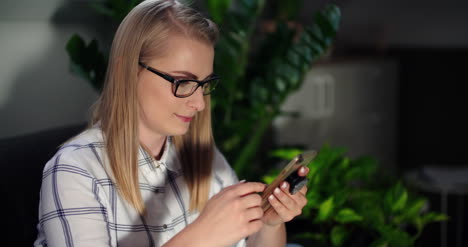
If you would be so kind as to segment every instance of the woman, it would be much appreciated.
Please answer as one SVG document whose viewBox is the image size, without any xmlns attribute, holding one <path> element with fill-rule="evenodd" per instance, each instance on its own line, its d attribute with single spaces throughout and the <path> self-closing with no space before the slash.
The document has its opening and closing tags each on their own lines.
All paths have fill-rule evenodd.
<svg viewBox="0 0 468 247">
<path fill-rule="evenodd" d="M 265 214 L 260 208 L 260 196 L 255 192 L 263 192 L 265 184 L 249 182 L 238 182 L 235 174 L 219 151 L 215 148 L 211 131 L 210 102 L 209 95 L 216 85 L 219 79 L 213 72 L 214 47 L 218 33 L 214 23 L 204 18 L 196 11 L 175 1 L 165 0 L 149 0 L 141 3 L 131 11 L 118 28 L 111 51 L 104 89 L 95 109 L 91 127 L 65 144 L 47 164 L 44 170 L 41 192 L 39 234 L 34 246 L 245 246 L 285 246 L 285 223 L 300 214 L 305 202 L 306 187 L 294 195 L 289 194 L 287 183 L 279 189 L 269 199 L 274 209 Z M 308 171 L 304 167 L 299 174 L 305 176 Z"/>
</svg>

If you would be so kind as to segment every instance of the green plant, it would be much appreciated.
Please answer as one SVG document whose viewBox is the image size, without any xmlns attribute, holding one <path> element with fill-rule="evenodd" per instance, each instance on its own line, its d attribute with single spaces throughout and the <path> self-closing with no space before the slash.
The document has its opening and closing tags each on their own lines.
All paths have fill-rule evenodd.
<svg viewBox="0 0 468 247">
<path fill-rule="evenodd" d="M 208 10 L 223 29 L 216 53 L 215 69 L 223 79 L 223 84 L 212 97 L 213 101 L 214 130 L 218 144 L 241 178 L 256 178 L 262 169 L 254 170 L 262 166 L 261 158 L 256 156 L 265 134 L 270 126 L 273 120 L 281 114 L 280 108 L 287 97 L 301 86 L 304 75 L 310 68 L 312 63 L 318 60 L 329 49 L 338 29 L 340 18 L 340 11 L 335 5 L 326 6 L 323 11 L 316 13 L 315 22 L 312 26 L 303 27 L 292 19 L 294 15 L 289 12 L 279 12 L 280 8 L 268 22 L 260 20 L 260 15 L 264 9 L 265 1 L 259 0 L 237 0 L 238 8 L 229 8 L 231 1 L 207 0 Z M 302 1 L 289 1 L 287 10 L 293 10 L 298 8 Z M 273 30 L 269 31 L 261 30 L 262 24 L 270 24 Z"/>
<path fill-rule="evenodd" d="M 340 11 L 335 5 L 329 5 L 315 15 L 315 23 L 311 26 L 303 26 L 293 20 L 302 1 L 289 1 L 287 4 L 281 1 L 275 1 L 277 7 L 273 17 L 267 20 L 273 30 L 265 31 L 262 26 L 266 22 L 260 18 L 265 5 L 265 0 L 205 0 L 210 15 L 221 28 L 220 39 L 216 49 L 215 70 L 222 78 L 222 83 L 212 97 L 212 104 L 215 140 L 240 177 L 245 178 L 259 177 L 262 163 L 256 155 L 264 137 L 273 120 L 282 113 L 280 107 L 287 97 L 301 86 L 304 75 L 310 68 L 311 64 L 327 52 L 336 34 L 340 19 Z M 71 70 L 92 83 L 96 89 L 101 90 L 108 56 L 98 50 L 97 40 L 92 40 L 89 45 L 76 33 L 67 43 L 67 50 L 71 60 Z M 116 21 L 120 21 L 132 7 L 141 2 L 133 0 L 106 0 L 108 1 L 92 3 L 93 8 L 100 13 L 110 17 Z"/>
<path fill-rule="evenodd" d="M 88 45 L 80 35 L 74 34 L 69 40 L 66 45 L 66 50 L 70 59 L 70 71 L 76 75 L 81 77 L 87 81 L 89 81 L 94 88 L 99 91 L 102 89 L 108 60 L 108 50 L 102 51 L 96 39 L 91 40 Z M 102 1 L 91 2 L 89 6 L 97 13 L 108 17 L 117 24 L 121 22 L 131 9 L 143 0 L 106 0 Z M 111 47 L 108 43 L 105 47 Z"/>
<path fill-rule="evenodd" d="M 409 192 L 401 182 L 381 175 L 377 172 L 378 164 L 372 157 L 361 157 L 354 159 L 345 156 L 345 148 L 333 148 L 325 145 L 314 160 L 309 165 L 310 171 L 308 175 L 309 180 L 307 197 L 308 203 L 303 212 L 303 217 L 307 219 L 311 225 L 318 225 L 319 232 L 303 232 L 296 235 L 297 239 L 304 238 L 314 239 L 326 246 L 350 246 L 359 234 L 365 233 L 370 246 L 382 246 L 400 247 L 413 246 L 427 224 L 436 221 L 447 220 L 447 216 L 434 212 L 423 212 L 427 201 L 423 198 L 416 196 Z M 289 160 L 302 151 L 298 149 L 283 149 L 272 152 L 273 156 L 287 160 Z M 270 175 L 264 177 L 263 180 L 268 183 L 272 181 L 278 172 L 273 171 Z"/>
</svg>

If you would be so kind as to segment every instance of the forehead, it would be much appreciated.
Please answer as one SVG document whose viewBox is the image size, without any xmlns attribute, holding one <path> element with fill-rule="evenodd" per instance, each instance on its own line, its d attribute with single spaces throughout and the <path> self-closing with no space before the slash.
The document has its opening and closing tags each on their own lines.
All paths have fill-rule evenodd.
<svg viewBox="0 0 468 247">
<path fill-rule="evenodd" d="M 154 67 L 167 72 L 174 71 L 186 71 L 195 75 L 199 78 L 203 78 L 211 74 L 213 69 L 214 53 L 214 47 L 206 42 L 180 35 L 171 35 L 168 39 L 165 48 L 164 54 L 149 61 L 148 64 Z"/>
</svg>

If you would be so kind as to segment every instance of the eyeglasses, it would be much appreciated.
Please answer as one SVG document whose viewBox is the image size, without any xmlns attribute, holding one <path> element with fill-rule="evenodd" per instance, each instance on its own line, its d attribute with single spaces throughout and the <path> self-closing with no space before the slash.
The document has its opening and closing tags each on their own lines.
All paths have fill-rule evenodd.
<svg viewBox="0 0 468 247">
<path fill-rule="evenodd" d="M 161 77 L 171 83 L 172 83 L 172 90 L 175 97 L 182 98 L 188 97 L 192 95 L 199 87 L 202 87 L 203 95 L 209 95 L 215 88 L 220 81 L 220 77 L 213 75 L 209 78 L 205 80 L 200 81 L 193 79 L 182 79 L 178 80 L 171 76 L 161 72 L 149 66 L 148 66 L 141 62 L 139 62 L 139 65 L 151 72 Z"/>
</svg>

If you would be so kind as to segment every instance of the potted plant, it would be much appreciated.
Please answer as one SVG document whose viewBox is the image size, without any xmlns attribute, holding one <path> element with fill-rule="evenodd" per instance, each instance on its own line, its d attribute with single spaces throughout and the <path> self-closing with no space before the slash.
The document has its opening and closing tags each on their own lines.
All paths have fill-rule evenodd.
<svg viewBox="0 0 468 247">
<path fill-rule="evenodd" d="M 344 148 L 335 148 L 325 145 L 319 152 L 316 158 L 309 164 L 307 204 L 303 211 L 302 219 L 296 223 L 292 238 L 302 243 L 318 243 L 322 246 L 361 246 L 400 247 L 415 246 L 426 225 L 432 222 L 447 220 L 447 216 L 436 212 L 431 212 L 426 209 L 427 202 L 425 198 L 419 197 L 409 192 L 402 182 L 379 171 L 377 161 L 371 157 L 360 157 L 353 159 L 346 156 Z M 279 149 L 272 152 L 273 156 L 287 160 L 291 159 L 302 151 L 298 149 Z M 267 183 L 271 182 L 276 175 L 277 171 L 273 171 L 270 175 L 264 176 L 263 180 Z"/>
</svg>

